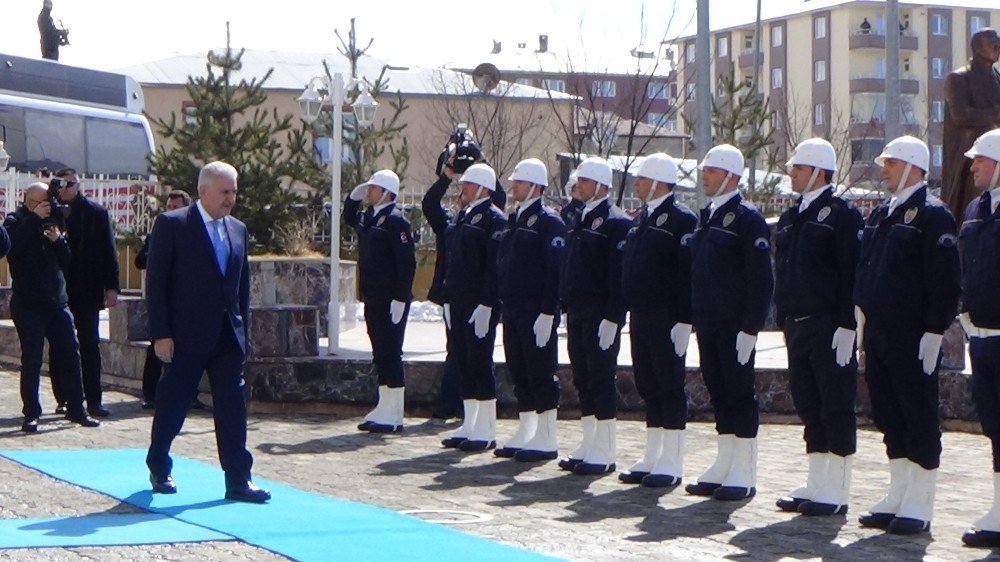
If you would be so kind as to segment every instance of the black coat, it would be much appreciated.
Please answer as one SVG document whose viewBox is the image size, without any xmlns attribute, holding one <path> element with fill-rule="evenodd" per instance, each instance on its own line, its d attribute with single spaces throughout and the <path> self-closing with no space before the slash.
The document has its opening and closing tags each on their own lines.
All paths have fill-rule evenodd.
<svg viewBox="0 0 1000 562">
<path fill-rule="evenodd" d="M 70 261 L 70 250 L 65 238 L 61 238 L 54 242 L 50 242 L 43 233 L 43 220 L 22 205 L 15 212 L 8 215 L 4 223 L 10 239 L 10 251 L 7 255 L 12 279 L 12 305 L 32 309 L 49 310 L 64 307 L 67 302 L 66 284 L 64 272 Z"/>
<path fill-rule="evenodd" d="M 109 288 L 120 292 L 119 269 L 114 235 L 107 210 L 98 204 L 88 199 L 81 192 L 70 204 L 70 213 L 66 221 L 67 237 L 71 253 L 70 263 L 67 272 L 67 291 L 72 309 L 104 309 L 104 294 Z"/>
</svg>

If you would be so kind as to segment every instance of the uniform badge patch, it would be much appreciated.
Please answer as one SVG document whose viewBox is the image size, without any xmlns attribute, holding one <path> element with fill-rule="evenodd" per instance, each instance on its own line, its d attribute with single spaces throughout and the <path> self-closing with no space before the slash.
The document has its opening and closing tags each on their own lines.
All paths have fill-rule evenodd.
<svg viewBox="0 0 1000 562">
<path fill-rule="evenodd" d="M 538 218 L 538 216 L 537 215 L 533 215 L 527 219 L 526 224 L 529 228 L 533 226 L 537 222 Z"/>
<path fill-rule="evenodd" d="M 400 239 L 403 244 L 407 244 L 409 240 L 408 236 L 406 232 L 400 232 Z"/>
<path fill-rule="evenodd" d="M 376 223 L 376 226 L 382 226 L 384 223 L 386 219 L 385 215 L 384 217 L 380 217 Z"/>
<path fill-rule="evenodd" d="M 912 208 L 907 210 L 904 216 L 904 223 L 909 224 L 913 221 L 916 216 L 918 212 L 918 208 Z"/>
<path fill-rule="evenodd" d="M 474 225 L 478 223 L 482 220 L 482 215 L 478 214 L 473 216 L 470 220 L 470 224 Z"/>
<path fill-rule="evenodd" d="M 656 226 L 661 226 L 665 223 L 667 219 L 667 215 L 660 215 L 656 220 Z"/>
<path fill-rule="evenodd" d="M 767 238 L 762 237 L 757 239 L 754 243 L 754 247 L 759 250 L 767 250 L 770 248 L 770 244 Z"/>
<path fill-rule="evenodd" d="M 954 248 L 957 244 L 957 237 L 953 234 L 944 234 L 938 239 L 937 244 L 942 247 L 949 248 Z"/>
<path fill-rule="evenodd" d="M 598 217 L 599 218 L 595 218 L 591 225 L 591 230 L 595 230 L 599 228 L 603 223 L 604 222 L 602 218 Z"/>
<path fill-rule="evenodd" d="M 558 237 L 553 237 L 551 241 L 551 246 L 555 248 L 561 248 L 565 246 L 565 239 L 562 237 L 560 237 L 556 236 Z"/>
<path fill-rule="evenodd" d="M 822 208 L 819 212 L 817 216 L 817 221 L 822 222 L 830 215 L 831 211 L 830 207 L 827 206 Z"/>
<path fill-rule="evenodd" d="M 722 224 L 725 228 L 731 225 L 735 219 L 735 213 L 731 212 L 730 212 L 725 215 L 723 219 Z"/>
</svg>

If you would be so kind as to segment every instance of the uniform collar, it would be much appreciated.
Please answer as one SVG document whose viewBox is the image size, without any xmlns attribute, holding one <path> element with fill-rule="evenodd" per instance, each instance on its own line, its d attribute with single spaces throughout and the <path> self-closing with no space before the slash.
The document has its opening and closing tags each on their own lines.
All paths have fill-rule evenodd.
<svg viewBox="0 0 1000 562">
<path fill-rule="evenodd" d="M 989 191 L 991 200 L 991 214 L 995 213 L 1000 202 L 1000 186 Z"/>
<path fill-rule="evenodd" d="M 584 216 L 589 213 L 596 208 L 609 199 L 610 194 L 607 194 L 600 199 L 595 201 L 586 202 L 583 212 Z"/>
<path fill-rule="evenodd" d="M 646 209 L 647 217 L 651 215 L 670 198 L 674 195 L 671 192 L 658 198 L 652 200 L 646 203 Z"/>
<path fill-rule="evenodd" d="M 380 212 L 388 207 L 391 207 L 395 205 L 395 201 L 390 201 L 373 207 L 373 215 L 378 215 Z"/>
<path fill-rule="evenodd" d="M 517 204 L 516 212 L 517 218 L 520 218 L 522 212 L 526 210 L 536 203 L 541 200 L 541 196 L 537 196 L 526 200 L 522 202 Z"/>
<path fill-rule="evenodd" d="M 712 214 L 731 200 L 739 195 L 739 189 L 734 189 L 733 191 L 717 196 L 712 197 L 709 207 L 710 211 L 710 214 Z"/>
<path fill-rule="evenodd" d="M 801 196 L 799 202 L 799 213 L 804 212 L 810 205 L 824 194 L 828 192 L 832 189 L 832 183 L 825 186 L 811 191 Z"/>
<path fill-rule="evenodd" d="M 474 212 L 477 208 L 485 203 L 489 204 L 492 200 L 488 194 L 486 197 L 482 197 L 471 202 L 466 208 L 467 214 Z"/>
<path fill-rule="evenodd" d="M 926 186 L 925 182 L 921 181 L 898 192 L 890 201 L 888 213 L 890 214 L 897 208 L 901 207 L 906 204 L 909 199 L 918 191 Z"/>
</svg>

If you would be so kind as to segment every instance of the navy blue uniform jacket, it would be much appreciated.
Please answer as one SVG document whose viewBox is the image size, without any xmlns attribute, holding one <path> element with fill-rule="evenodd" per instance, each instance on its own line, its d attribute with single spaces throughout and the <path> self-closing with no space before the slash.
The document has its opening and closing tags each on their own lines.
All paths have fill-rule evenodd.
<svg viewBox="0 0 1000 562">
<path fill-rule="evenodd" d="M 241 349 L 247 353 L 247 325 L 249 309 L 249 267 L 247 255 L 248 236 L 245 224 L 230 216 L 225 219 L 230 248 L 225 276 L 219 271 L 212 244 L 197 205 L 158 215 L 150 236 L 151 241 L 146 280 L 148 310 L 151 340 L 173 338 L 176 354 L 208 354 L 214 350 L 224 329 L 231 329 Z"/>
<path fill-rule="evenodd" d="M 592 309 L 597 308 L 603 319 L 622 325 L 625 319 L 626 308 L 622 295 L 622 258 L 626 235 L 631 225 L 631 219 L 619 208 L 610 204 L 610 199 L 606 199 L 589 212 L 583 210 L 575 225 L 569 232 L 561 276 L 560 296 L 563 305 L 569 308 Z"/>
<path fill-rule="evenodd" d="M 399 208 L 398 204 L 385 207 L 374 215 L 372 207 L 363 213 L 359 213 L 360 202 L 349 199 L 344 202 L 344 222 L 356 230 L 359 238 L 359 260 L 360 290 L 364 302 L 391 301 L 409 302 L 412 298 L 412 285 L 416 266 L 413 240 L 410 225 Z"/>
<path fill-rule="evenodd" d="M 499 292 L 504 308 L 508 310 L 523 310 L 554 315 L 559 314 L 559 278 L 566 235 L 566 227 L 555 210 L 542 205 L 541 198 L 522 211 L 519 218 L 516 212 L 510 214 L 507 227 L 500 245 L 498 258 Z"/>
<path fill-rule="evenodd" d="M 974 325 L 981 328 L 1000 329 L 1000 298 L 995 287 L 1000 277 L 1000 212 L 992 212 L 987 208 L 980 212 L 980 198 L 975 198 L 968 204 L 960 232 L 960 245 L 962 261 L 962 312 L 968 312 Z"/>
</svg>

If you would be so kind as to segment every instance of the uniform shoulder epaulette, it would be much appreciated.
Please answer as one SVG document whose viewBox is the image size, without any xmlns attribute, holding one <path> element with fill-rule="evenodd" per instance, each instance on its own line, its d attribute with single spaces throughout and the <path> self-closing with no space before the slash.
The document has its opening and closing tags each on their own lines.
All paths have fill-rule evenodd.
<svg viewBox="0 0 1000 562">
<path fill-rule="evenodd" d="M 675 199 L 673 203 L 674 208 L 681 212 L 681 213 L 693 216 L 697 218 L 697 214 L 690 208 L 686 205 L 680 202 Z"/>
<path fill-rule="evenodd" d="M 740 207 L 756 212 L 758 211 L 757 207 L 753 203 L 746 199 L 741 199 L 740 203 Z"/>
<path fill-rule="evenodd" d="M 945 203 L 939 198 L 935 196 L 928 194 L 926 200 L 926 206 L 933 207 L 946 207 Z"/>
</svg>

